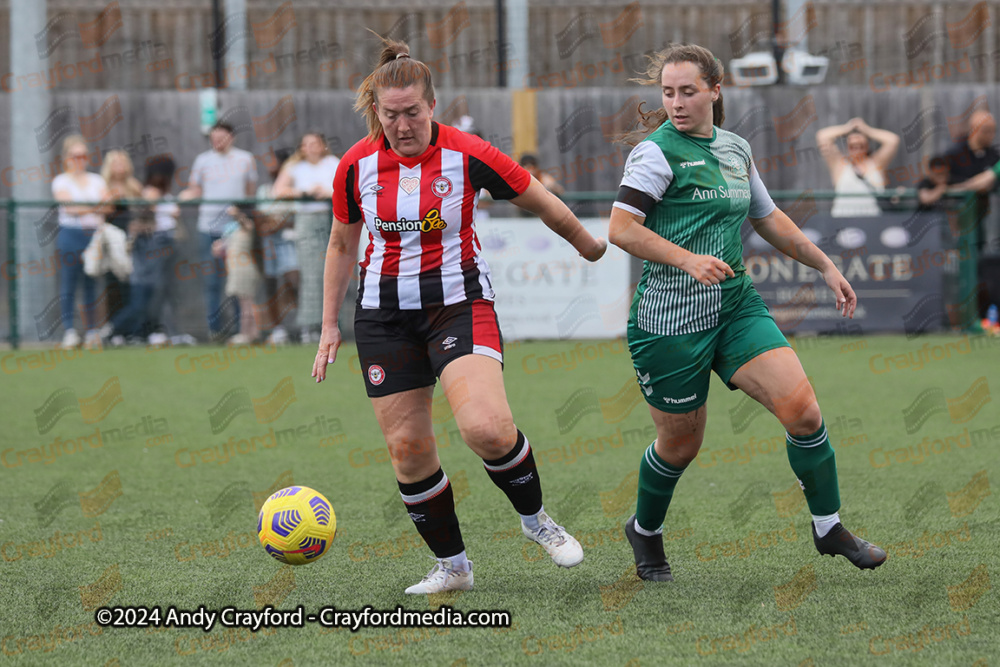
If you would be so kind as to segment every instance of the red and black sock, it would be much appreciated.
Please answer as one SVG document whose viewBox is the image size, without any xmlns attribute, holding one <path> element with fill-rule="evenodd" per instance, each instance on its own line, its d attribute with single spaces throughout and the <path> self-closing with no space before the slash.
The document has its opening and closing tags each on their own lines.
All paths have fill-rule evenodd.
<svg viewBox="0 0 1000 667">
<path fill-rule="evenodd" d="M 518 513 L 523 516 L 536 515 L 542 508 L 542 493 L 537 469 L 529 443 L 523 433 L 518 430 L 516 443 L 510 452 L 496 460 L 484 460 L 484 466 L 493 483 L 505 493 Z"/>
<path fill-rule="evenodd" d="M 455 509 L 454 496 L 449 480 L 440 468 L 427 479 L 414 483 L 402 483 L 397 480 L 402 498 L 410 517 L 419 533 L 437 558 L 450 558 L 463 552 L 465 548 L 463 542 Z"/>
</svg>

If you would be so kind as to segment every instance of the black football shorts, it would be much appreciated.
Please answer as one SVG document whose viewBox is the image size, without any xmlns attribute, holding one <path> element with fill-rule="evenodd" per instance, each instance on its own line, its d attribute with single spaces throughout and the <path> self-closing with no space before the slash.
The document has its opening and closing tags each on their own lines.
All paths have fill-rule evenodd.
<svg viewBox="0 0 1000 667">
<path fill-rule="evenodd" d="M 503 362 L 503 342 L 493 302 L 481 299 L 446 306 L 434 307 L 423 310 L 371 309 L 357 308 L 355 318 L 355 335 L 359 359 L 369 397 L 380 397 L 435 384 L 445 366 L 454 359 L 470 354 L 481 354 Z"/>
</svg>

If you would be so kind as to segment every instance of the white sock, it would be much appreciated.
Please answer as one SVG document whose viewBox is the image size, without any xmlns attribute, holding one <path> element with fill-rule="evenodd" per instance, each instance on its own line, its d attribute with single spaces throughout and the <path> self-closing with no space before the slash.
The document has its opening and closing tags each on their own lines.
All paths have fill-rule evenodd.
<svg viewBox="0 0 1000 667">
<path fill-rule="evenodd" d="M 539 511 L 539 512 L 533 515 L 523 515 L 519 514 L 524 525 L 530 530 L 536 532 L 539 530 L 542 519 L 540 518 L 544 511 L 544 506 L 542 506 Z"/>
<path fill-rule="evenodd" d="M 460 571 L 468 571 L 470 568 L 465 549 L 458 554 L 447 559 L 451 561 L 453 570 Z"/>
<path fill-rule="evenodd" d="M 635 529 L 638 534 L 649 537 L 657 535 L 662 534 L 663 530 L 662 524 L 658 529 L 654 531 L 648 531 L 640 526 L 637 521 L 634 524 Z"/>
<path fill-rule="evenodd" d="M 813 523 L 815 527 L 817 535 L 821 538 L 825 536 L 840 520 L 838 512 L 830 515 L 822 516 L 813 515 Z"/>
</svg>

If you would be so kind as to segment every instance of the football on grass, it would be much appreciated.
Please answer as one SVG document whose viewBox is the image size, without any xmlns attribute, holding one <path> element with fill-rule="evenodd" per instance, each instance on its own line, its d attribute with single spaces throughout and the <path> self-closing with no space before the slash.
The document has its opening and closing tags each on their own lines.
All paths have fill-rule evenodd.
<svg viewBox="0 0 1000 667">
<path fill-rule="evenodd" d="M 336 517 L 328 500 L 318 492 L 305 486 L 293 486 L 275 492 L 264 503 L 259 514 L 257 531 L 262 546 L 275 560 L 292 565 L 302 565 L 314 562 L 329 550 L 336 534 Z"/>
</svg>

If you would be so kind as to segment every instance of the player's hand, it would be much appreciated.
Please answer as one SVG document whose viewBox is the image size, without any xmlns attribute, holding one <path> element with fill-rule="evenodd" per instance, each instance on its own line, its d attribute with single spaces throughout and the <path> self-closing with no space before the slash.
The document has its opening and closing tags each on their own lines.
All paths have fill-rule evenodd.
<svg viewBox="0 0 1000 667">
<path fill-rule="evenodd" d="M 326 366 L 335 362 L 338 350 L 341 344 L 341 333 L 338 326 L 329 327 L 324 326 L 322 331 L 317 353 L 314 362 L 312 373 L 312 377 L 316 378 L 316 382 L 322 382 L 326 376 Z"/>
<path fill-rule="evenodd" d="M 731 267 L 720 259 L 711 255 L 690 254 L 681 268 L 699 282 L 705 285 L 715 285 L 720 283 L 728 277 L 735 277 L 735 273 Z"/>
<path fill-rule="evenodd" d="M 586 253 L 581 252 L 580 255 L 590 262 L 595 262 L 602 258 L 607 249 L 608 245 L 606 238 L 601 237 L 597 237 L 594 244 L 588 252 Z"/>
<path fill-rule="evenodd" d="M 827 270 L 823 272 L 823 278 L 826 283 L 834 293 L 836 301 L 837 310 L 841 312 L 842 316 L 852 319 L 857 305 L 857 297 L 852 287 L 837 268 L 831 265 Z"/>
</svg>

